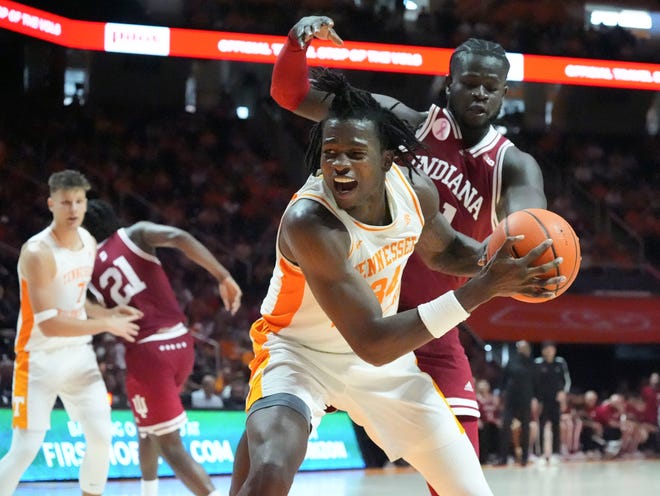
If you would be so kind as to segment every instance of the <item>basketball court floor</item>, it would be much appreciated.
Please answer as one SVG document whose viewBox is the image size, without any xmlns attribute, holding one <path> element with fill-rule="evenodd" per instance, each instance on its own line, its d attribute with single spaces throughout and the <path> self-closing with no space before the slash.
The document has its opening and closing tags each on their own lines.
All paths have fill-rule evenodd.
<svg viewBox="0 0 660 496">
<path fill-rule="evenodd" d="M 551 466 L 530 465 L 524 468 L 515 466 L 503 467 L 484 467 L 486 477 L 495 495 L 510 496 L 620 496 L 624 495 L 647 496 L 660 496 L 660 459 L 650 460 L 637 460 L 594 462 L 569 462 Z M 425 484 L 421 477 L 411 468 L 395 468 L 339 471 L 301 472 L 297 476 L 289 496 L 428 496 Z M 59 496 L 80 494 L 76 483 L 67 482 L 23 483 L 16 492 L 15 496 Z M 106 489 L 104 496 L 139 496 L 139 480 L 111 480 Z M 159 496 L 185 496 L 189 494 L 177 479 L 165 478 L 160 481 Z M 228 476 L 214 476 L 213 480 L 221 493 L 227 494 L 230 480 Z"/>
</svg>

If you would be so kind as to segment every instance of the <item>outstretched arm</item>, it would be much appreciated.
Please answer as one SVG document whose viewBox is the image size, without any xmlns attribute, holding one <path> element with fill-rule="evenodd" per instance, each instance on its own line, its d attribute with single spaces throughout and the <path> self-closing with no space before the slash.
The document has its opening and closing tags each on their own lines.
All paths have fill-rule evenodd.
<svg viewBox="0 0 660 496">
<path fill-rule="evenodd" d="M 131 238 L 136 237 L 138 245 L 146 245 L 152 249 L 161 247 L 174 248 L 179 250 L 189 259 L 205 269 L 218 281 L 220 295 L 226 310 L 234 315 L 240 307 L 242 295 L 242 291 L 229 272 L 204 245 L 187 231 L 171 226 L 142 221 L 125 229 Z"/>
<path fill-rule="evenodd" d="M 557 260 L 539 267 L 530 266 L 550 244 L 546 241 L 523 258 L 515 259 L 506 254 L 509 246 L 515 239 L 511 238 L 480 273 L 459 289 L 413 309 L 385 318 L 374 290 L 348 261 L 349 236 L 342 224 L 319 203 L 301 199 L 288 209 L 283 218 L 280 237 L 280 249 L 288 260 L 300 267 L 314 296 L 327 315 L 355 352 L 364 360 L 375 365 L 387 363 L 443 334 L 465 319 L 473 309 L 495 296 L 507 296 L 519 292 L 543 290 L 536 278 L 558 264 Z"/>
<path fill-rule="evenodd" d="M 290 30 L 273 68 L 270 93 L 273 98 L 280 106 L 293 112 L 298 115 L 317 122 L 324 119 L 328 111 L 332 96 L 325 92 L 317 90 L 310 83 L 306 55 L 307 49 L 314 38 L 330 41 L 338 46 L 342 45 L 343 41 L 334 30 L 334 21 L 326 16 L 308 16 L 300 19 Z M 373 94 L 374 98 L 385 108 L 392 109 L 394 113 L 415 128 L 424 119 L 426 114 L 419 112 L 408 107 L 395 98 L 385 95 Z"/>
</svg>

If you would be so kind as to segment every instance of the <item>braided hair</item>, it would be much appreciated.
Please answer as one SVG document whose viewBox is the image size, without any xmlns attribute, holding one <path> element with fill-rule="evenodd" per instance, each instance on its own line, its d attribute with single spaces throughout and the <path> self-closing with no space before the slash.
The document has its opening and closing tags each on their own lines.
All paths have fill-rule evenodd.
<svg viewBox="0 0 660 496">
<path fill-rule="evenodd" d="M 456 69 L 456 65 L 467 55 L 472 54 L 484 56 L 491 56 L 501 61 L 506 70 L 506 76 L 510 68 L 510 63 L 506 55 L 504 48 L 498 43 L 482 39 L 474 38 L 470 38 L 455 49 L 451 56 L 449 66 L 451 75 Z"/>
<path fill-rule="evenodd" d="M 374 122 L 382 150 L 392 150 L 394 154 L 394 161 L 400 166 L 407 167 L 412 171 L 416 171 L 414 166 L 417 160 L 415 153 L 424 149 L 424 145 L 417 139 L 414 132 L 407 124 L 388 109 L 381 106 L 369 92 L 351 86 L 343 74 L 327 69 L 315 70 L 313 82 L 316 89 L 329 93 L 326 97 L 333 96 L 329 109 L 327 117 L 313 126 L 310 135 L 310 141 L 305 156 L 305 163 L 307 171 L 312 175 L 318 169 L 321 155 L 323 126 L 328 119 L 365 119 Z"/>
</svg>

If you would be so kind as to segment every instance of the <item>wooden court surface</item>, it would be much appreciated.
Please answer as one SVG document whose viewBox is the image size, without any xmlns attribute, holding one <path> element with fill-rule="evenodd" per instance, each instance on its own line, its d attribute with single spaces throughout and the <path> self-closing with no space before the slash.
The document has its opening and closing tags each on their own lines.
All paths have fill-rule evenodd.
<svg viewBox="0 0 660 496">
<path fill-rule="evenodd" d="M 597 462 L 567 462 L 552 466 L 531 465 L 527 467 L 484 467 L 484 471 L 495 496 L 660 496 L 660 459 L 648 460 L 637 460 Z M 297 476 L 289 496 L 428 496 L 425 484 L 419 475 L 410 468 L 387 468 L 380 469 L 312 472 L 301 472 Z M 66 482 L 21 483 L 15 496 L 59 496 L 80 494 L 76 483 Z M 104 496 L 139 496 L 139 480 L 110 480 Z M 159 496 L 185 496 L 190 494 L 178 480 L 164 477 L 160 482 Z M 229 476 L 214 476 L 213 480 L 220 492 L 227 495 L 229 485 Z"/>
</svg>

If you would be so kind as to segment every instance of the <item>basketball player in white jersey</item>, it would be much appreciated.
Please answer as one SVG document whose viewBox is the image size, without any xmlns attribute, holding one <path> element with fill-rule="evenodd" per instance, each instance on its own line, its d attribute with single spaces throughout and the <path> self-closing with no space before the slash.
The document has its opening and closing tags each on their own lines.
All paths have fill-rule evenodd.
<svg viewBox="0 0 660 496">
<path fill-rule="evenodd" d="M 434 181 L 440 198 L 439 209 L 455 230 L 480 241 L 490 236 L 497 222 L 513 212 L 526 208 L 547 208 L 541 169 L 534 157 L 518 148 L 492 125 L 498 115 L 507 91 L 507 77 L 510 66 L 505 50 L 499 44 L 483 39 L 470 38 L 457 47 L 451 55 L 443 94 L 447 105 L 432 104 L 426 111 L 418 111 L 389 96 L 374 94 L 374 98 L 415 129 L 417 138 L 426 146 L 418 155 L 416 166 Z M 306 59 L 307 48 L 314 38 L 328 39 L 338 46 L 344 43 L 334 30 L 333 20 L 325 16 L 307 16 L 300 19 L 292 28 L 274 66 L 270 93 L 279 105 L 301 116 L 317 121 L 323 118 L 329 103 L 328 95 L 318 91 L 310 82 Z M 479 455 L 478 421 L 479 413 L 472 370 L 460 340 L 459 329 L 455 329 L 415 350 L 420 368 L 432 377 L 443 393 Z M 437 295 L 461 286 L 466 278 L 431 270 L 418 255 L 412 255 L 407 264 L 402 279 L 400 310 L 411 309 Z"/>
<path fill-rule="evenodd" d="M 485 267 L 478 269 L 484 246 L 454 231 L 438 211 L 438 192 L 428 177 L 413 170 L 415 155 L 422 147 L 405 123 L 379 104 L 369 93 L 352 88 L 342 76 L 326 70 L 314 83 L 333 97 L 328 116 L 314 127 L 305 160 L 311 175 L 286 208 L 277 234 L 276 263 L 270 286 L 261 308 L 261 317 L 250 330 L 254 350 L 247 406 L 246 430 L 235 459 L 230 495 L 285 496 L 304 457 L 311 429 L 318 425 L 328 405 L 347 412 L 391 458 L 404 458 L 437 490 L 448 496 L 492 496 L 471 443 L 432 380 L 418 368 L 413 350 L 467 318 L 473 309 L 495 296 L 506 296 L 518 292 L 548 294 L 538 276 L 562 261 L 558 259 L 537 269 L 530 265 L 552 242 L 547 239 L 522 259 L 511 258 L 503 248 Z M 406 312 L 397 313 L 402 269 L 414 250 L 436 269 L 475 276 L 463 286 Z M 506 247 L 516 240 L 509 237 Z"/>
<path fill-rule="evenodd" d="M 57 397 L 61 399 L 71 419 L 79 421 L 86 441 L 85 452 L 80 462 L 79 481 L 83 496 L 101 495 L 107 482 L 112 426 L 106 388 L 99 369 L 91 342 L 92 336 L 106 331 L 132 342 L 139 329 L 134 322 L 142 313 L 131 307 L 124 306 L 110 310 L 87 301 L 87 288 L 91 277 L 96 249 L 96 241 L 81 225 L 85 214 L 87 202 L 86 193 L 91 187 L 87 180 L 79 171 L 65 170 L 51 175 L 48 182 L 50 190 L 47 206 L 52 213 L 52 223 L 42 231 L 29 239 L 22 247 L 18 262 L 21 304 L 17 327 L 12 401 L 13 415 L 13 430 L 11 446 L 0 462 L 0 496 L 13 495 L 22 475 L 37 455 L 50 424 L 50 416 Z"/>
</svg>

